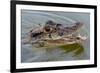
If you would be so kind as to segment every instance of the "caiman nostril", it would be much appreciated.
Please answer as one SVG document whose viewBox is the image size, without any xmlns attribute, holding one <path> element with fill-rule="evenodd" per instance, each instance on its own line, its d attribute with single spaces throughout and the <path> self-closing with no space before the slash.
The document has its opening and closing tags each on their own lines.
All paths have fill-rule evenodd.
<svg viewBox="0 0 100 73">
<path fill-rule="evenodd" d="M 78 40 L 81 38 L 79 37 L 75 38 Z"/>
</svg>

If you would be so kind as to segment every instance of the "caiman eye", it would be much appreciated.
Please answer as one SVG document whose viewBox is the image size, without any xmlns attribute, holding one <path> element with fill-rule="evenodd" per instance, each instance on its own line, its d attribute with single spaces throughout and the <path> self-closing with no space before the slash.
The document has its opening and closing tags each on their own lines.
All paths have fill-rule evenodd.
<svg viewBox="0 0 100 73">
<path fill-rule="evenodd" d="M 44 28 L 46 32 L 50 32 L 51 30 L 52 29 L 48 26 L 44 27 Z"/>
</svg>

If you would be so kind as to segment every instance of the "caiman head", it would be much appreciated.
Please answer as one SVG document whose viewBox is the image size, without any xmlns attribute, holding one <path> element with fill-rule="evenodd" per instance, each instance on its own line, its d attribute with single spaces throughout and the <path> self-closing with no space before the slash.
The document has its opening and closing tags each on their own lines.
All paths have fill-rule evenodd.
<svg viewBox="0 0 100 73">
<path fill-rule="evenodd" d="M 48 35 L 49 38 L 52 38 L 52 33 L 56 33 L 59 35 L 57 36 L 62 36 L 67 34 L 67 35 L 71 34 L 75 32 L 80 28 L 82 27 L 83 23 L 79 22 L 75 23 L 75 25 L 73 26 L 68 27 L 64 27 L 63 24 L 56 23 L 51 20 L 48 20 L 43 27 L 37 28 L 37 30 L 34 30 L 34 29 L 30 31 L 30 34 L 31 38 L 35 38 L 36 40 L 36 38 L 40 39 L 42 37 L 46 35 Z"/>
</svg>

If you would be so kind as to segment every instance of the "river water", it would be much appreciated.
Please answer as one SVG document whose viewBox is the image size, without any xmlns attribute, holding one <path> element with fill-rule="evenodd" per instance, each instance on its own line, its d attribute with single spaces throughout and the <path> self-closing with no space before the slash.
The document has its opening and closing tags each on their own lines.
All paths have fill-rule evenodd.
<svg viewBox="0 0 100 73">
<path fill-rule="evenodd" d="M 55 61 L 61 61 L 76 60 L 85 60 L 90 59 L 90 14 L 88 13 L 68 12 L 63 12 L 47 11 L 42 11 L 26 10 L 21 10 L 21 62 L 40 62 Z M 49 20 L 52 20 L 58 23 L 64 24 L 64 26 L 70 26 L 74 25 L 73 23 L 77 22 L 81 22 L 85 24 L 83 26 L 80 30 L 81 35 L 85 35 L 87 36 L 87 40 L 82 43 L 83 47 L 84 47 L 84 51 L 82 55 L 81 53 L 81 55 L 77 57 L 73 57 L 70 53 L 63 53 L 63 50 L 59 49 L 60 48 L 56 48 L 49 50 L 48 50 L 41 48 L 33 48 L 31 44 L 27 43 L 28 44 L 23 44 L 23 41 L 24 43 L 26 39 L 27 41 L 27 37 L 29 30 L 38 26 L 38 24 L 42 24 L 42 25 L 47 21 Z"/>
</svg>

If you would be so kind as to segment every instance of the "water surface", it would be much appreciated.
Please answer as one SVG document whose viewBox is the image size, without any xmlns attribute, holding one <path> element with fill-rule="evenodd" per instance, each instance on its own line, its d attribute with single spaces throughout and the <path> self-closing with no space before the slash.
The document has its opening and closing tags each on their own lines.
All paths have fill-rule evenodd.
<svg viewBox="0 0 100 73">
<path fill-rule="evenodd" d="M 86 60 L 90 58 L 90 14 L 88 13 L 84 13 L 68 12 L 62 12 L 46 11 L 42 11 L 26 10 L 21 10 L 21 44 L 22 42 L 21 47 L 21 62 L 40 62 L 55 61 L 62 61 L 77 60 Z M 65 26 L 71 26 L 75 24 L 72 24 L 76 22 L 80 22 L 84 23 L 84 25 L 82 29 L 80 31 L 81 35 L 85 35 L 89 37 L 87 39 L 86 41 L 82 43 L 82 45 L 84 48 L 84 52 L 78 56 L 75 56 L 73 57 L 72 53 L 65 53 L 63 49 L 59 48 L 53 48 L 49 49 L 39 48 L 32 47 L 32 45 L 28 43 L 26 44 L 22 43 L 26 41 L 24 40 L 27 40 L 27 37 L 29 30 L 38 26 L 38 24 L 40 24 L 44 25 L 45 22 L 49 20 L 52 20 L 58 23 L 60 23 L 64 25 Z"/>
</svg>

